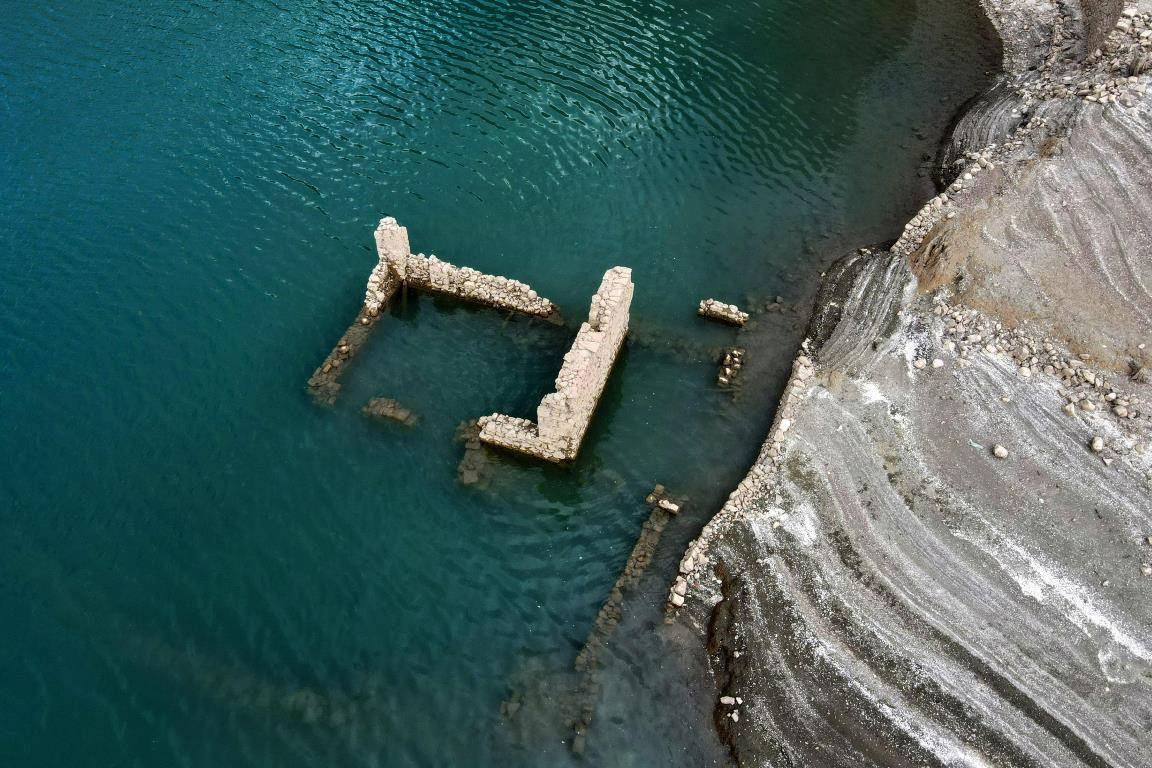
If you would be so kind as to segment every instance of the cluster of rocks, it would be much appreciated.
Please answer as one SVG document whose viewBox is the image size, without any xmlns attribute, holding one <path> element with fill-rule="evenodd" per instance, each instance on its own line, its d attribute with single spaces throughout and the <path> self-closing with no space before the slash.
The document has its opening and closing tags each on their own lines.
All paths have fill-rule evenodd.
<svg viewBox="0 0 1152 768">
<path fill-rule="evenodd" d="M 674 515 L 679 514 L 680 510 L 680 503 L 675 500 L 673 496 L 668 493 L 665 487 L 661 484 L 657 484 L 651 492 L 645 497 L 645 502 L 649 507 L 662 509 L 667 512 Z"/>
<path fill-rule="evenodd" d="M 668 595 L 666 621 L 673 621 L 678 608 L 684 605 L 690 588 L 698 587 L 708 559 L 709 543 L 715 540 L 743 514 L 742 510 L 759 508 L 771 489 L 783 455 L 783 442 L 792 425 L 797 406 L 805 398 L 815 373 L 814 363 L 807 355 L 809 341 L 802 343 L 802 353 L 794 362 L 790 377 L 780 400 L 772 427 L 755 463 L 747 475 L 730 495 L 722 510 L 709 521 L 699 537 L 690 543 L 679 565 L 679 572 Z"/>
<path fill-rule="evenodd" d="M 663 532 L 670 518 L 680 512 L 682 503 L 669 494 L 663 486 L 658 484 L 644 500 L 651 510 L 625 566 L 598 614 L 593 628 L 575 662 L 575 670 L 584 676 L 580 688 L 584 702 L 576 719 L 572 724 L 574 735 L 571 748 L 578 754 L 583 752 L 585 734 L 593 719 L 596 697 L 599 691 L 597 676 L 599 654 L 621 619 L 625 592 L 636 587 L 653 558 Z"/>
<path fill-rule="evenodd" d="M 1152 422 L 1141 398 L 1116 384 L 1112 375 L 1092 365 L 1092 356 L 1088 354 L 1072 355 L 1058 341 L 1033 335 L 1020 328 L 1009 328 L 975 310 L 949 304 L 943 292 L 933 296 L 933 314 L 941 319 L 941 348 L 958 358 L 956 367 L 963 368 L 971 364 L 971 357 L 976 354 L 1002 355 L 1011 359 L 1022 379 L 1031 379 L 1042 374 L 1060 379 L 1060 396 L 1066 401 L 1063 410 L 1069 416 L 1090 419 L 1098 428 L 1086 445 L 1092 452 L 1100 454 L 1107 465 L 1119 457 L 1151 459 L 1149 438 L 1152 433 Z M 1099 418 L 1110 419 L 1116 429 L 1102 430 Z M 926 358 L 915 359 L 914 366 L 925 368 Z"/>
<path fill-rule="evenodd" d="M 743 366 L 743 361 L 745 350 L 739 347 L 733 347 L 725 350 L 719 362 L 720 368 L 717 377 L 717 384 L 723 387 L 728 387 L 732 385 Z"/>
<path fill-rule="evenodd" d="M 1053 62 L 1046 68 L 1039 87 L 1023 91 L 1023 95 L 1032 99 L 1079 97 L 1090 102 L 1132 107 L 1147 90 L 1147 84 L 1140 77 L 1152 71 L 1152 13 L 1141 13 L 1135 5 L 1127 5 L 1102 47 L 1089 55 L 1077 68 L 1074 74 L 1060 75 Z"/>
<path fill-rule="evenodd" d="M 371 418 L 394 421 L 410 427 L 416 425 L 418 418 L 415 413 L 394 399 L 381 397 L 376 397 L 369 400 L 362 410 L 362 414 Z"/>
<path fill-rule="evenodd" d="M 588 321 L 582 324 L 557 376 L 554 391 L 543 398 L 537 410 L 537 422 L 501 414 L 493 414 L 480 419 L 480 439 L 486 443 L 554 462 L 568 461 L 575 458 L 628 330 L 630 306 L 634 289 L 629 268 L 615 267 L 606 271 L 599 288 L 591 301 Z"/>
<path fill-rule="evenodd" d="M 719 705 L 724 711 L 724 715 L 734 722 L 739 722 L 739 708 L 744 703 L 742 697 L 727 695 L 719 697 Z"/>
<path fill-rule="evenodd" d="M 701 317 L 718 320 L 742 327 L 749 320 L 750 314 L 739 309 L 735 304 L 728 304 L 712 299 L 706 299 L 699 303 L 697 314 Z"/>
</svg>

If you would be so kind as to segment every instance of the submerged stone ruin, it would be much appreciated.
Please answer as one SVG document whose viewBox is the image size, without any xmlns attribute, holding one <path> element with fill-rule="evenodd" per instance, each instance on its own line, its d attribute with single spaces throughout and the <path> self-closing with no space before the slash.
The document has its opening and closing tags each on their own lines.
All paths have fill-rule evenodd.
<svg viewBox="0 0 1152 768">
<path fill-rule="evenodd" d="M 742 326 L 749 320 L 750 314 L 739 309 L 735 304 L 724 303 L 713 299 L 707 299 L 701 301 L 698 307 L 697 314 L 702 317 L 722 321 L 733 325 Z"/>
<path fill-rule="evenodd" d="M 493 414 L 480 419 L 480 439 L 485 443 L 555 462 L 571 461 L 576 456 L 624 339 L 628 331 L 630 306 L 634 288 L 629 267 L 614 267 L 606 272 L 598 290 L 592 298 L 588 321 L 583 323 L 556 379 L 556 390 L 543 398 L 538 408 L 536 422 L 501 414 Z"/>
<path fill-rule="evenodd" d="M 417 423 L 418 417 L 415 413 L 394 399 L 382 397 L 376 397 L 369 400 L 362 410 L 364 416 L 380 420 L 388 420 L 397 422 L 410 427 Z"/>
<path fill-rule="evenodd" d="M 526 284 L 500 276 L 488 275 L 467 267 L 459 267 L 430 256 L 411 254 L 407 230 L 391 217 L 384 217 L 375 231 L 378 260 L 368 279 L 363 305 L 355 320 L 307 383 L 315 401 L 332 404 L 339 395 L 341 377 L 347 369 L 348 364 L 367 340 L 381 314 L 401 286 L 453 296 L 461 300 L 495 308 L 509 310 L 540 317 L 551 317 L 557 310 L 552 302 L 540 296 Z"/>
<path fill-rule="evenodd" d="M 594 718 L 596 702 L 600 691 L 599 672 L 601 651 L 607 646 L 612 635 L 622 620 L 625 595 L 638 587 L 646 569 L 652 562 L 664 530 L 671 518 L 681 512 L 683 498 L 678 501 L 661 484 L 657 484 L 644 500 L 651 512 L 642 529 L 625 565 L 597 616 L 593 628 L 575 661 L 575 669 L 581 676 L 579 691 L 581 704 L 578 715 L 572 722 L 573 734 L 571 744 L 572 751 L 582 755 L 585 744 L 585 735 Z"/>
<path fill-rule="evenodd" d="M 630 306 L 634 288 L 629 268 L 615 267 L 607 271 L 592 300 L 587 323 L 583 323 L 557 377 L 556 391 L 544 397 L 538 408 L 537 423 L 495 413 L 476 422 L 477 435 L 470 442 L 491 444 L 559 463 L 575 458 L 628 329 Z M 411 253 L 407 230 L 392 217 L 382 218 L 374 233 L 379 258 L 368 278 L 363 305 L 357 317 L 308 382 L 310 391 L 317 402 L 332 404 L 340 393 L 340 380 L 352 358 L 366 342 L 374 325 L 401 286 L 450 296 L 481 305 L 549 319 L 557 314 L 556 305 L 522 282 L 447 263 L 434 256 Z M 376 398 L 363 409 L 366 415 L 412 423 L 412 418 L 400 417 L 393 401 Z M 461 475 L 467 483 L 480 473 L 471 467 Z"/>
</svg>

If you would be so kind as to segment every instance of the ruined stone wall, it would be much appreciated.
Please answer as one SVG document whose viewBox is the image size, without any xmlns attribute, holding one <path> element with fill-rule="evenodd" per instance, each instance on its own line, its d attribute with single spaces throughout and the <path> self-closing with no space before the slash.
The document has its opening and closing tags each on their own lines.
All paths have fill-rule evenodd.
<svg viewBox="0 0 1152 768">
<path fill-rule="evenodd" d="M 634 292 L 630 269 L 617 267 L 606 272 L 599 289 L 592 299 L 588 321 L 582 325 L 556 379 L 556 391 L 544 397 L 538 409 L 538 428 L 542 438 L 551 441 L 568 441 L 571 453 L 575 455 L 602 392 L 628 328 L 630 303 Z"/>
<path fill-rule="evenodd" d="M 384 217 L 374 232 L 379 260 L 369 275 L 364 296 L 364 304 L 352 324 L 308 381 L 309 390 L 318 402 L 330 404 L 336 400 L 340 390 L 340 380 L 352 359 L 367 340 L 380 315 L 401 285 L 448 294 L 474 303 L 545 317 L 555 313 L 555 306 L 525 284 L 502 277 L 483 274 L 469 268 L 462 268 L 431 257 L 411 253 L 407 230 L 391 217 Z"/>
<path fill-rule="evenodd" d="M 570 460 L 576 456 L 628 329 L 630 305 L 634 289 L 629 268 L 616 267 L 606 272 L 599 289 L 592 299 L 588 321 L 583 323 L 556 379 L 556 391 L 545 396 L 538 407 L 537 423 L 496 413 L 481 420 L 481 441 L 552 461 Z"/>
<path fill-rule="evenodd" d="M 546 318 L 555 311 L 555 306 L 548 299 L 541 297 L 527 284 L 504 277 L 485 274 L 468 267 L 460 267 L 431 256 L 420 254 L 410 254 L 406 261 L 406 282 L 416 288 L 455 296 L 465 300 Z"/>
<path fill-rule="evenodd" d="M 540 296 L 528 285 L 505 277 L 485 274 L 468 267 L 460 267 L 431 256 L 411 253 L 405 228 L 398 226 L 394 218 L 384 218 L 376 231 L 379 262 L 369 281 L 368 300 L 372 300 L 376 286 L 387 286 L 389 274 L 395 275 L 398 281 L 418 289 L 450 295 L 468 301 L 546 318 L 556 310 L 551 301 Z"/>
</svg>

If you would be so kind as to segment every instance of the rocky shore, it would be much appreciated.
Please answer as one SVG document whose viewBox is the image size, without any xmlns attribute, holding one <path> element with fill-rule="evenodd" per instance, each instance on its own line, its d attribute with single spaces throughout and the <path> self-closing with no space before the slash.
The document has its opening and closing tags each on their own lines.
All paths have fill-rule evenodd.
<svg viewBox="0 0 1152 768">
<path fill-rule="evenodd" d="M 717 687 L 714 723 L 738 764 L 773 766 L 1152 766 L 1152 422 L 1149 418 L 1152 323 L 1152 0 L 984 0 L 985 10 L 1004 41 L 1004 72 L 997 85 L 957 122 L 939 157 L 939 190 L 890 246 L 856 249 L 827 272 L 811 325 L 769 436 L 747 477 L 687 551 L 669 595 L 669 614 L 702 634 Z"/>
</svg>

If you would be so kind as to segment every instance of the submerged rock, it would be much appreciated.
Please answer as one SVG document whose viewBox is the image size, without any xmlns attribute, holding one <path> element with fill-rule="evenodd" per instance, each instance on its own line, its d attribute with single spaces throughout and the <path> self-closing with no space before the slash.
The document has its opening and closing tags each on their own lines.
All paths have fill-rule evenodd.
<svg viewBox="0 0 1152 768">
<path fill-rule="evenodd" d="M 410 427 L 417 423 L 418 417 L 410 410 L 394 399 L 379 397 L 371 399 L 362 409 L 362 413 L 366 416 L 378 419 L 395 421 Z"/>
<path fill-rule="evenodd" d="M 1141 49 L 1152 45 L 1152 9 L 1146 1 L 1110 34 L 1120 4 L 1082 0 L 1062 4 L 985 0 L 1006 42 L 1007 77 L 957 125 L 948 190 L 925 205 L 892 248 L 861 249 L 829 269 L 806 341 L 780 405 L 777 420 L 752 469 L 686 553 L 669 601 L 705 638 L 721 701 L 714 722 L 739 764 L 883 767 L 933 765 L 1151 766 L 1152 597 L 1145 568 L 1101 575 L 1101 563 L 1143 563 L 1148 552 L 1131 531 L 1149 531 L 1152 425 L 1139 406 L 1152 396 L 1146 383 L 1122 377 L 1132 368 L 1124 355 L 1152 335 L 1152 262 L 1145 190 L 1152 184 L 1152 103 L 1145 82 L 1116 84 L 1135 30 Z M 990 432 L 1012 446 L 1016 461 L 972 461 Z M 728 702 L 734 689 L 750 700 L 735 719 Z M 1006 460 L 1008 449 L 995 444 L 992 455 Z"/>
</svg>

